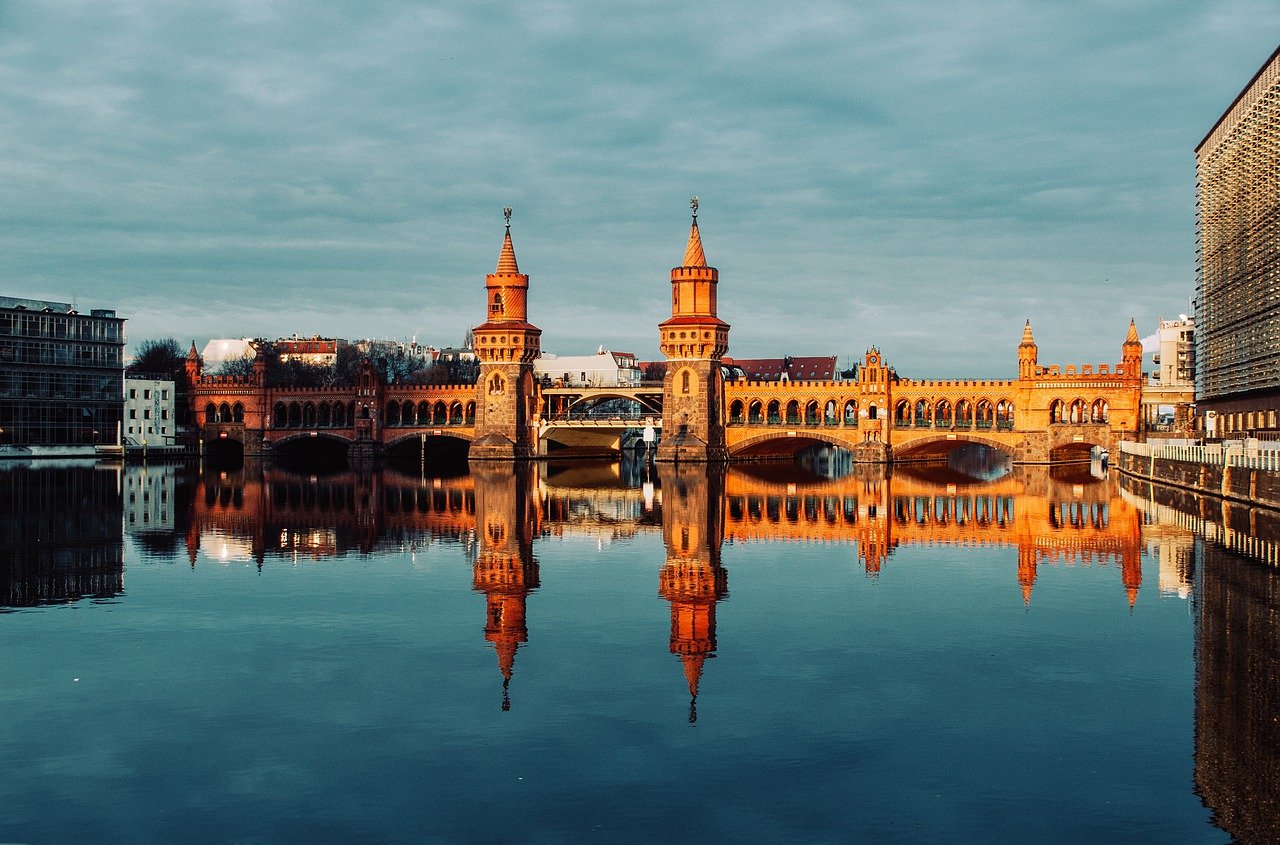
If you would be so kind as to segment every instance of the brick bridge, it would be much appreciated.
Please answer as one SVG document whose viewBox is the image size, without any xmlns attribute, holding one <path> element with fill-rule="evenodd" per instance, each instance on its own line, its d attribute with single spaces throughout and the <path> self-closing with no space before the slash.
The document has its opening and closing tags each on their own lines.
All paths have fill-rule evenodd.
<svg viewBox="0 0 1280 845">
<path fill-rule="evenodd" d="M 528 276 L 518 271 L 508 223 L 496 271 L 486 277 L 486 321 L 473 330 L 481 372 L 475 385 L 386 385 L 366 362 L 354 387 L 305 389 L 269 387 L 261 359 L 244 379 L 206 376 L 193 344 L 186 366 L 193 412 L 206 449 L 221 443 L 239 444 L 245 454 L 266 455 L 305 440 L 337 441 L 352 457 L 374 457 L 395 449 L 424 449 L 428 442 L 452 442 L 473 459 L 531 460 L 558 446 L 583 454 L 615 453 L 631 444 L 646 425 L 662 433 L 656 456 L 659 461 L 720 462 L 793 456 L 808 446 L 826 445 L 851 450 L 856 462 L 882 463 L 937 459 L 961 445 L 982 443 L 1010 454 L 1016 463 L 1047 463 L 1085 459 L 1094 446 L 1112 450 L 1121 439 L 1140 439 L 1142 383 L 1140 340 L 1131 320 L 1118 364 L 1041 366 L 1029 320 L 1017 346 L 1017 378 L 1001 380 L 942 379 L 922 380 L 899 377 L 874 346 L 866 353 L 856 379 L 844 381 L 727 381 L 720 363 L 728 348 L 729 325 L 717 317 L 718 272 L 706 262 L 695 211 L 683 263 L 671 271 L 672 315 L 659 326 L 660 346 L 668 361 L 664 382 L 624 388 L 543 388 L 533 376 L 533 362 L 540 353 L 540 329 L 527 321 Z M 616 413 L 617 400 L 625 400 L 628 412 Z"/>
</svg>

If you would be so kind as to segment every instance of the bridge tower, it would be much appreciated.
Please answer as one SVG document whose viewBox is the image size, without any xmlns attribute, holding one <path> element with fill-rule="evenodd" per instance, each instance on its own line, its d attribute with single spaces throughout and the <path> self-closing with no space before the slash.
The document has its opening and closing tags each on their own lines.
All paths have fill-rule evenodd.
<svg viewBox="0 0 1280 845">
<path fill-rule="evenodd" d="M 718 468 L 681 466 L 663 466 L 658 473 L 663 496 L 662 516 L 666 561 L 660 575 L 659 594 L 671 604 L 670 651 L 681 659 L 690 697 L 689 722 L 697 721 L 696 702 L 704 660 L 714 656 L 716 648 L 716 605 L 727 593 L 727 574 L 720 562 L 720 551 L 723 540 L 723 474 Z"/>
<path fill-rule="evenodd" d="M 476 525 L 479 547 L 473 571 L 473 589 L 486 597 L 485 640 L 494 644 L 503 681 L 502 710 L 510 710 L 508 691 L 518 646 L 527 641 L 526 610 L 527 596 L 540 585 L 538 563 L 531 550 L 536 520 L 529 492 L 532 487 L 532 464 L 524 464 L 512 470 L 499 464 L 485 464 L 473 469 L 476 500 Z"/>
<path fill-rule="evenodd" d="M 1125 340 L 1122 345 L 1122 363 L 1125 375 L 1131 381 L 1141 381 L 1142 371 L 1142 346 L 1135 323 L 1132 317 Z"/>
<path fill-rule="evenodd" d="M 672 299 L 672 316 L 660 324 L 660 348 L 669 361 L 663 391 L 663 433 L 655 458 L 659 461 L 722 462 L 728 457 L 724 436 L 724 398 L 721 359 L 727 350 L 729 325 L 717 317 L 718 270 L 707 265 L 697 222 L 698 201 L 696 197 L 691 200 L 693 220 L 682 266 L 671 269 Z"/>
<path fill-rule="evenodd" d="M 510 234 L 511 209 L 505 207 L 506 231 L 495 273 L 486 275 L 487 321 L 473 329 L 474 347 L 481 364 L 477 387 L 476 438 L 470 447 L 469 458 L 484 460 L 521 460 L 536 456 L 536 381 L 533 374 L 533 362 L 539 355 L 541 330 L 527 321 L 528 275 L 519 272 Z"/>
</svg>

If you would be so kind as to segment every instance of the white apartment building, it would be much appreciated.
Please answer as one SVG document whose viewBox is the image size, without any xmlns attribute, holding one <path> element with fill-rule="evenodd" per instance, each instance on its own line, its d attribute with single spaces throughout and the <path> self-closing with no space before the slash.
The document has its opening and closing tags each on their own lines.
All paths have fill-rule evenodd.
<svg viewBox="0 0 1280 845">
<path fill-rule="evenodd" d="M 535 375 L 540 379 L 547 379 L 554 385 L 566 387 L 613 387 L 638 385 L 642 379 L 642 372 L 638 367 L 634 353 L 612 352 L 600 347 L 596 354 L 579 356 L 559 356 L 544 352 L 541 357 L 534 361 Z"/>
<path fill-rule="evenodd" d="M 125 443 L 131 445 L 170 446 L 175 444 L 175 382 L 171 379 L 140 375 L 125 377 L 125 395 L 122 431 Z"/>
</svg>

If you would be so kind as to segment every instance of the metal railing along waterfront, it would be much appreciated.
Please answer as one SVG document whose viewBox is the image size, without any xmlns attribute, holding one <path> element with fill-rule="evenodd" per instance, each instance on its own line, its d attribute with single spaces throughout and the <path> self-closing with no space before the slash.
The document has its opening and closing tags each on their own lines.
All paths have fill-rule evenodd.
<svg viewBox="0 0 1280 845">
<path fill-rule="evenodd" d="M 1220 466 L 1228 466 L 1276 472 L 1280 472 L 1280 451 L 1272 450 L 1246 449 L 1241 443 L 1198 445 L 1170 445 L 1121 441 L 1120 446 L 1121 452 L 1138 456 Z"/>
</svg>

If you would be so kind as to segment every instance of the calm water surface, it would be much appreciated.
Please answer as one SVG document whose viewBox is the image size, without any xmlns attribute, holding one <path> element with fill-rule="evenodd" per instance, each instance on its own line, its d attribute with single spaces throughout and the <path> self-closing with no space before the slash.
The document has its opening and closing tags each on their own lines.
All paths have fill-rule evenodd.
<svg viewBox="0 0 1280 845">
<path fill-rule="evenodd" d="M 479 465 L 447 479 L 394 470 L 312 476 L 260 464 L 223 472 L 180 467 L 0 466 L 0 638 L 5 682 L 0 688 L 0 841 L 116 840 L 725 841 L 1276 841 L 1280 589 L 1273 569 L 1238 553 L 1239 517 L 1216 505 L 1075 469 L 1023 468 L 983 481 L 952 468 L 860 470 L 837 480 L 782 466 L 717 471 L 585 464 L 523 467 Z"/>
</svg>

